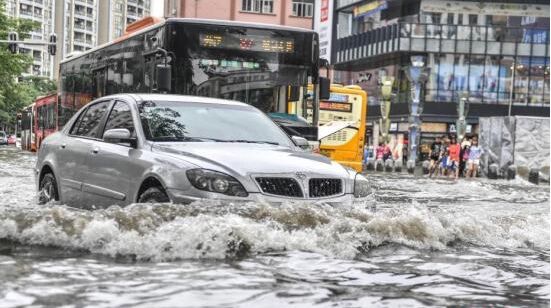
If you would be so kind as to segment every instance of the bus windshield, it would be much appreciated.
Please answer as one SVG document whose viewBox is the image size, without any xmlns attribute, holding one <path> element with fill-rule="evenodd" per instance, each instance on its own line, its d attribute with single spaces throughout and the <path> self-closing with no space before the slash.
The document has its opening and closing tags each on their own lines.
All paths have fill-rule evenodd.
<svg viewBox="0 0 551 308">
<path fill-rule="evenodd" d="M 314 72 L 317 68 L 312 56 L 312 42 L 314 35 L 310 32 L 292 32 L 273 29 L 260 29 L 240 27 L 223 27 L 216 25 L 190 25 L 174 24 L 172 30 L 175 58 L 177 81 L 176 87 L 185 87 L 185 89 L 177 89 L 176 92 L 195 95 L 237 100 L 254 106 L 267 113 L 285 113 L 287 108 L 286 104 L 289 86 L 306 87 Z M 180 84 L 178 80 L 186 80 Z"/>
</svg>

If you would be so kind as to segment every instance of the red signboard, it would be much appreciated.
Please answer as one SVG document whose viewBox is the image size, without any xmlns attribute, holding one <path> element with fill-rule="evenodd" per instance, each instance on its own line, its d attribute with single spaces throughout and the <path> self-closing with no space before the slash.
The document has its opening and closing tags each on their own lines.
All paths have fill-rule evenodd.
<svg viewBox="0 0 551 308">
<path fill-rule="evenodd" d="M 321 0 L 321 8 L 320 21 L 323 22 L 327 21 L 329 14 L 329 0 Z"/>
</svg>

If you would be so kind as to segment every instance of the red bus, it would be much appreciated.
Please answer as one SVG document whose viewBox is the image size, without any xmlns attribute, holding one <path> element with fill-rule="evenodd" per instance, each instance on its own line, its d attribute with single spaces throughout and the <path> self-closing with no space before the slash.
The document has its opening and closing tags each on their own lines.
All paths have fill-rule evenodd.
<svg viewBox="0 0 551 308">
<path fill-rule="evenodd" d="M 54 94 L 38 97 L 33 104 L 32 104 L 20 112 L 20 120 L 21 146 L 22 150 L 35 151 L 40 147 L 42 140 L 51 134 L 57 131 L 58 127 L 58 121 L 57 94 Z"/>
<path fill-rule="evenodd" d="M 56 93 L 45 96 L 38 97 L 35 102 L 34 107 L 34 111 L 33 115 L 34 119 L 34 127 L 36 150 L 40 147 L 42 140 L 51 134 L 52 134 L 58 130 L 57 119 L 57 94 Z"/>
</svg>

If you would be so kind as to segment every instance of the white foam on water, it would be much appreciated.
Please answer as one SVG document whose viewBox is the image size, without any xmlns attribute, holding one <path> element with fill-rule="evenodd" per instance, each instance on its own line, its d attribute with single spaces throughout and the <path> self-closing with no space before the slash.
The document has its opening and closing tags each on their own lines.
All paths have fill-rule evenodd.
<svg viewBox="0 0 551 308">
<path fill-rule="evenodd" d="M 513 214 L 492 211 L 483 207 L 463 206 L 457 205 L 452 208 L 432 208 L 419 204 L 397 205 L 383 209 L 335 208 L 326 205 L 299 203 L 278 205 L 258 204 L 242 205 L 199 202 L 190 205 L 175 205 L 171 204 L 151 205 L 136 204 L 125 208 L 116 207 L 92 212 L 56 205 L 33 209 L 14 207 L 0 209 L 0 239 L 7 239 L 26 244 L 52 246 L 87 250 L 91 252 L 113 256 L 132 256 L 142 260 L 163 260 L 212 258 L 217 259 L 230 257 L 244 253 L 253 254 L 266 252 L 296 250 L 309 251 L 340 258 L 354 258 L 360 253 L 384 244 L 399 244 L 419 249 L 445 249 L 452 244 L 491 246 L 507 248 L 532 248 L 545 250 L 549 248 L 549 213 L 545 210 L 538 215 L 526 214 L 520 209 Z"/>
</svg>

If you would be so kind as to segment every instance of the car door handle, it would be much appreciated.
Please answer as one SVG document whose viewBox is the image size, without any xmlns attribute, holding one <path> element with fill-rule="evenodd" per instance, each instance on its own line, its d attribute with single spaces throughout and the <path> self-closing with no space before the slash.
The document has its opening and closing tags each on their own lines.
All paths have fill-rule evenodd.
<svg viewBox="0 0 551 308">
<path fill-rule="evenodd" d="M 60 148 L 61 147 L 63 149 L 67 148 L 66 147 L 66 144 L 61 144 Z"/>
<path fill-rule="evenodd" d="M 93 148 L 92 151 L 92 153 L 97 154 L 99 152 L 99 148 Z"/>
</svg>

